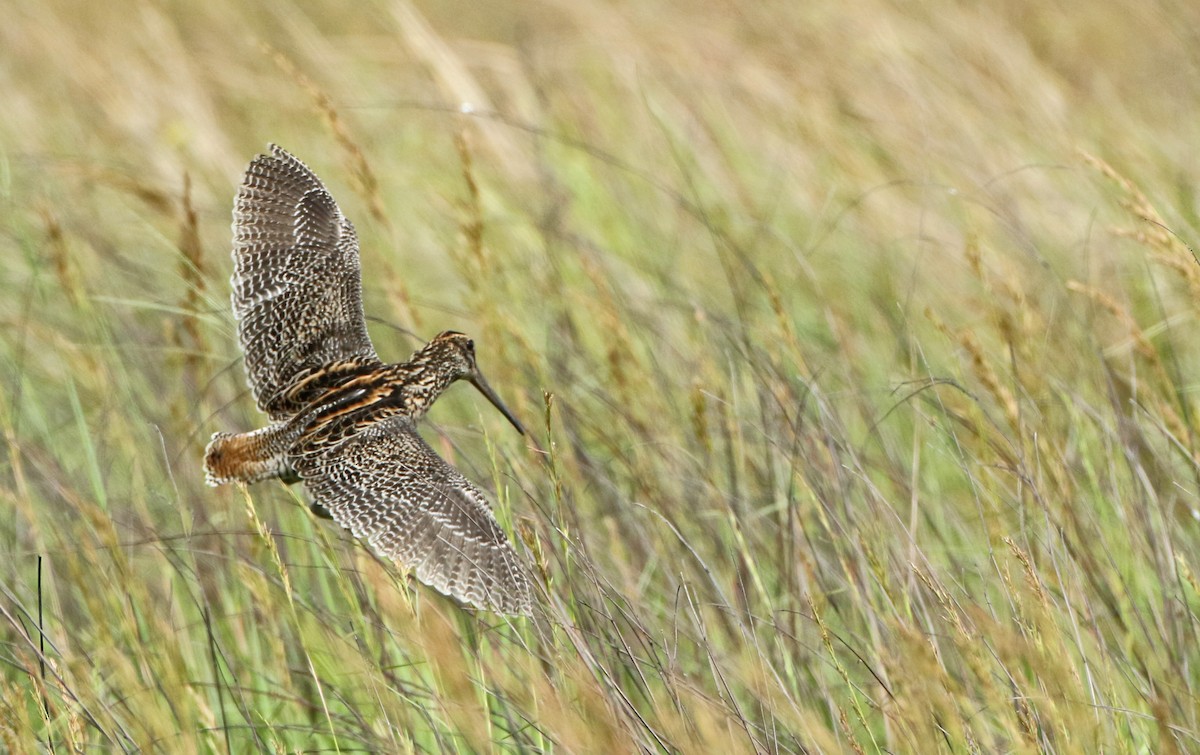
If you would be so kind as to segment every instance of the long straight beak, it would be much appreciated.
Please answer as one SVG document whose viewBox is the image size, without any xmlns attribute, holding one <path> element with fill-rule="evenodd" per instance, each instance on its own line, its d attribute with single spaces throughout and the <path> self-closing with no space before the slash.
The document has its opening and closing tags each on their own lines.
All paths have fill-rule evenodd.
<svg viewBox="0 0 1200 755">
<path fill-rule="evenodd" d="M 490 402 L 493 406 L 503 414 L 509 421 L 523 436 L 527 433 L 521 424 L 507 407 L 503 403 L 495 392 L 477 370 L 471 377 L 467 378 L 469 382 L 477 388 Z"/>
</svg>

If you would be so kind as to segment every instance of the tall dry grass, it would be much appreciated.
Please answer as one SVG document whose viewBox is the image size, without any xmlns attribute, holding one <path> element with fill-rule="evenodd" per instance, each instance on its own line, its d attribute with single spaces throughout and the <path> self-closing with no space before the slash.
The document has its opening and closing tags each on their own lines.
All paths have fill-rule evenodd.
<svg viewBox="0 0 1200 755">
<path fill-rule="evenodd" d="M 906 6 L 869 0 L 825 7 L 788 4 L 499 5 L 155 3 L 84 4 L 8 3 L 0 29 L 0 433 L 0 587 L 0 739 L 9 751 L 157 751 L 1186 752 L 1200 749 L 1196 398 L 1196 172 L 1200 10 L 1179 2 L 1063 9 L 1027 2 Z M 199 452 L 211 431 L 260 425 L 243 382 L 228 299 L 230 199 L 241 169 L 270 140 L 288 147 L 323 175 L 359 229 L 372 334 L 383 357 L 400 360 L 424 337 L 451 326 L 475 334 L 489 379 L 536 432 L 527 444 L 465 389 L 440 400 L 425 434 L 439 451 L 490 490 L 538 580 L 539 617 L 515 622 L 460 611 L 308 513 L 302 492 L 275 485 L 210 491 L 201 482 Z"/>
</svg>

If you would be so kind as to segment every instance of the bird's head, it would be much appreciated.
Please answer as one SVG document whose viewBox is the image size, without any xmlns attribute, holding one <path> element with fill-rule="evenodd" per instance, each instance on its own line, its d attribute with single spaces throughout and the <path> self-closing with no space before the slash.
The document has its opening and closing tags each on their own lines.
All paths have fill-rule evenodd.
<svg viewBox="0 0 1200 755">
<path fill-rule="evenodd" d="M 429 344 L 426 350 L 442 363 L 454 380 L 464 379 L 476 387 L 510 422 L 521 434 L 525 434 L 525 429 L 512 413 L 503 403 L 484 378 L 477 365 L 474 343 L 470 337 L 462 333 L 454 331 L 446 331 L 437 335 Z"/>
</svg>

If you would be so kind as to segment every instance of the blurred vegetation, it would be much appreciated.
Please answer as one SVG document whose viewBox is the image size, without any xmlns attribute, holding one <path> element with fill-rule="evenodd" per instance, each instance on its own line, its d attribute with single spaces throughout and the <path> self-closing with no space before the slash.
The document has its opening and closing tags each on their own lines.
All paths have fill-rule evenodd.
<svg viewBox="0 0 1200 755">
<path fill-rule="evenodd" d="M 1200 141 L 1200 7 L 1192 3 L 925 3 L 415 3 L 42 2 L 6 2 L 0 32 L 0 499 L 0 741 L 8 751 L 304 752 L 1184 752 L 1200 750 L 1200 504 L 1200 422 L 1192 374 L 1200 370 L 1197 186 Z M 243 490 L 205 488 L 199 456 L 210 433 L 262 425 L 244 384 L 228 300 L 230 202 L 242 168 L 274 140 L 321 174 L 359 230 L 372 335 L 383 358 L 398 361 L 435 332 L 452 327 L 476 336 L 483 370 L 536 435 L 542 454 L 467 388 L 449 392 L 424 430 L 441 452 L 491 491 L 538 577 L 539 617 L 515 622 L 467 612 L 419 585 L 307 510 L 302 491 L 270 483 Z"/>
</svg>

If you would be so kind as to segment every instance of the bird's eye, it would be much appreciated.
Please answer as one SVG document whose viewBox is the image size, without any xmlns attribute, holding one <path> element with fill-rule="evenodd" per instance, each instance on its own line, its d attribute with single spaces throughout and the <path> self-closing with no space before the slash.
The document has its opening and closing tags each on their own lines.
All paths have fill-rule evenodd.
<svg viewBox="0 0 1200 755">
<path fill-rule="evenodd" d="M 465 346 L 466 350 L 471 353 L 474 353 L 474 343 L 472 339 L 467 339 Z"/>
</svg>

